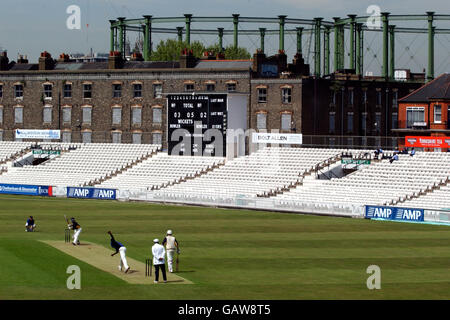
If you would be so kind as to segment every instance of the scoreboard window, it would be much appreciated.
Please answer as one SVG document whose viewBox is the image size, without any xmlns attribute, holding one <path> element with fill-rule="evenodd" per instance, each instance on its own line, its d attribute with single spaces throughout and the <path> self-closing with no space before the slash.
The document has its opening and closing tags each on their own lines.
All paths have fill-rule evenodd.
<svg viewBox="0 0 450 320">
<path fill-rule="evenodd" d="M 162 98 L 162 84 L 153 84 L 153 97 L 158 99 L 161 98 Z"/>
<path fill-rule="evenodd" d="M 121 84 L 113 84 L 113 97 L 116 98 L 120 98 L 121 96 L 121 92 L 122 88 Z"/>
<path fill-rule="evenodd" d="M 228 83 L 227 86 L 227 91 L 230 92 L 235 92 L 236 90 L 236 83 Z"/>
<path fill-rule="evenodd" d="M 162 121 L 162 108 L 156 107 L 154 107 L 152 112 L 153 114 L 153 123 L 156 124 L 160 124 Z"/>
<path fill-rule="evenodd" d="M 267 88 L 259 88 L 257 89 L 258 99 L 258 103 L 266 103 L 267 101 Z"/>
<path fill-rule="evenodd" d="M 141 98 L 142 96 L 142 84 L 134 84 L 133 87 L 134 98 Z"/>
<path fill-rule="evenodd" d="M 210 92 L 215 91 L 215 84 L 207 84 L 206 87 L 206 91 Z"/>
<path fill-rule="evenodd" d="M 194 90 L 194 84 L 185 84 L 185 85 L 184 87 L 186 92 L 193 92 Z"/>
</svg>

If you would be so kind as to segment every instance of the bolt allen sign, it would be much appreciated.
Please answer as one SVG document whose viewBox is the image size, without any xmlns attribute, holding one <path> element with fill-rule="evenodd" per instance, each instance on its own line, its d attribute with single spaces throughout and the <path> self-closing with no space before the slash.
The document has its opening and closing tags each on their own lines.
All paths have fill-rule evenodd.
<svg viewBox="0 0 450 320">
<path fill-rule="evenodd" d="M 442 137 L 422 136 L 406 136 L 405 139 L 405 146 L 408 147 L 433 148 L 450 148 L 450 137 Z"/>
</svg>

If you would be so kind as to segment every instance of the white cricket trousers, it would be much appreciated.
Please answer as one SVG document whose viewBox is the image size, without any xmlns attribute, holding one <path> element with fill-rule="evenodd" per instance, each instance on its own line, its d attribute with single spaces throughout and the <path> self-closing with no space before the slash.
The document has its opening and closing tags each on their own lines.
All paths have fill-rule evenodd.
<svg viewBox="0 0 450 320">
<path fill-rule="evenodd" d="M 126 256 L 126 247 L 123 246 L 119 248 L 119 252 L 121 260 L 120 261 L 120 266 L 121 270 L 125 271 L 125 270 L 129 268 L 129 267 L 127 263 Z"/>
<path fill-rule="evenodd" d="M 78 238 L 82 230 L 82 228 L 80 228 L 74 231 L 73 239 L 73 243 L 76 244 L 77 244 L 78 240 Z"/>
<path fill-rule="evenodd" d="M 173 260 L 175 252 L 175 249 L 169 249 L 166 251 L 167 253 L 168 268 L 169 272 L 173 272 Z"/>
</svg>

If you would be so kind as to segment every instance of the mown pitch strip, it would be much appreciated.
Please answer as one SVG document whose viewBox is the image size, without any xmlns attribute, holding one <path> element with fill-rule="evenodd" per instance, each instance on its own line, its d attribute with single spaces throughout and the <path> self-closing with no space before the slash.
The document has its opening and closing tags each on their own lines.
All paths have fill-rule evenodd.
<svg viewBox="0 0 450 320">
<path fill-rule="evenodd" d="M 127 257 L 128 264 L 131 268 L 126 274 L 118 269 L 119 261 L 120 257 L 111 257 L 111 250 L 97 244 L 84 241 L 80 246 L 74 246 L 61 241 L 55 241 L 41 240 L 41 242 L 45 243 L 75 258 L 91 265 L 96 268 L 109 273 L 131 284 L 143 284 L 147 285 L 154 284 L 154 277 L 146 277 L 145 272 L 146 268 L 144 263 L 131 258 Z M 192 282 L 172 273 L 167 272 L 167 284 L 192 284 Z M 161 273 L 160 275 L 159 283 L 163 284 Z"/>
</svg>

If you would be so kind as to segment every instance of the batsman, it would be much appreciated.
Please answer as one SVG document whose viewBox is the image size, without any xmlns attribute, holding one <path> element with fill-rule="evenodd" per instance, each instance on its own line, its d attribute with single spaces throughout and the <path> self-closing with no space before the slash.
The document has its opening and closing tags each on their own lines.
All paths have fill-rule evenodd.
<svg viewBox="0 0 450 320">
<path fill-rule="evenodd" d="M 178 262 L 179 264 L 178 254 L 180 254 L 179 245 L 177 240 L 176 239 L 173 235 L 172 230 L 168 230 L 166 236 L 163 241 L 162 245 L 166 247 L 168 265 L 168 269 L 170 273 L 173 273 L 173 260 L 175 252 L 176 251 L 177 253 L 176 268 L 178 272 Z"/>
</svg>

